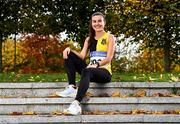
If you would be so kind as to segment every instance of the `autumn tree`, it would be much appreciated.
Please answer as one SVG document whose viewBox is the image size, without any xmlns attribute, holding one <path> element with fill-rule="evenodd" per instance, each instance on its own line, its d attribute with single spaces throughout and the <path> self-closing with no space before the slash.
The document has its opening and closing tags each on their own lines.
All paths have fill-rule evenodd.
<svg viewBox="0 0 180 124">
<path fill-rule="evenodd" d="M 13 61 L 15 60 L 14 51 L 14 40 L 9 38 L 3 42 L 3 48 L 2 53 L 3 57 L 2 61 L 3 60 L 2 64 L 3 62 L 4 69 L 3 67 L 3 72 L 13 71 L 14 69 L 14 65 Z M 27 57 L 25 53 L 21 51 L 23 50 L 21 49 L 25 49 L 22 46 L 22 42 L 17 41 L 16 46 L 16 68 L 22 67 L 21 66 L 27 61 Z"/>
<path fill-rule="evenodd" d="M 60 28 L 68 34 L 68 37 L 78 42 L 82 45 L 83 45 L 83 42 L 88 33 L 88 27 L 89 21 L 91 14 L 97 11 L 99 11 L 103 12 L 104 10 L 104 1 L 102 0 L 95 1 L 93 0 L 89 1 L 83 0 L 70 0 L 72 1 L 63 0 L 59 1 L 57 0 L 53 2 L 53 7 L 51 11 L 54 18 L 58 20 L 58 21 L 61 25 L 58 27 Z"/>
<path fill-rule="evenodd" d="M 103 0 L 95 1 L 73 0 L 69 1 L 65 0 L 60 0 L 62 1 L 56 0 L 53 1 L 49 0 L 40 0 L 42 1 L 37 0 L 31 1 L 21 0 L 20 15 L 20 22 L 19 20 L 21 31 L 23 32 L 30 33 L 34 33 L 42 35 L 47 35 L 51 34 L 53 35 L 58 34 L 64 31 L 68 34 L 68 37 L 77 41 L 81 44 L 82 44 L 82 40 L 84 40 L 85 36 L 88 32 L 88 26 L 89 18 L 92 13 L 96 11 L 104 11 L 104 4 Z"/>
<path fill-rule="evenodd" d="M 132 37 L 134 38 L 133 42 L 137 41 L 138 43 L 140 40 L 145 41 L 146 47 L 153 49 L 159 48 L 163 48 L 164 54 L 165 71 L 170 71 L 170 66 L 172 61 L 178 62 L 178 52 L 179 48 L 178 44 L 179 34 L 179 11 L 178 7 L 179 3 L 178 0 L 112 0 L 99 0 L 97 1 L 93 0 L 89 1 L 79 0 L 73 0 L 69 1 L 65 0 L 35 0 L 31 1 L 23 0 L 0 0 L 0 6 L 1 15 L 0 22 L 0 70 L 2 73 L 2 42 L 8 35 L 12 34 L 21 33 L 31 33 L 46 37 L 52 35 L 57 35 L 61 32 L 65 31 L 68 35 L 68 37 L 79 42 L 82 46 L 85 37 L 88 33 L 88 24 L 91 14 L 97 11 L 103 12 L 106 16 L 107 23 L 106 26 L 106 30 L 107 30 L 118 36 L 123 33 L 127 37 Z"/>
<path fill-rule="evenodd" d="M 124 29 L 124 33 L 127 37 L 132 36 L 136 39 L 133 41 L 138 41 L 142 40 L 147 43 L 146 44 L 146 48 L 147 47 L 154 49 L 159 48 L 163 48 L 164 54 L 164 70 L 169 73 L 171 63 L 174 61 L 178 62 L 179 58 L 178 57 L 179 45 L 178 40 L 180 35 L 179 34 L 179 19 L 180 21 L 179 15 L 179 11 L 178 7 L 179 5 L 179 1 L 177 0 L 146 0 L 126 0 L 125 4 L 124 2 L 124 7 L 123 14 L 126 15 L 126 23 L 124 27 L 121 27 Z"/>
<path fill-rule="evenodd" d="M 20 5 L 18 0 L 0 0 L 0 73 L 1 73 L 3 68 L 2 65 L 2 46 L 3 42 L 7 37 L 8 35 L 12 34 L 16 34 L 16 33 L 18 29 L 17 30 L 17 25 L 18 17 L 17 19 L 19 9 L 19 5 Z"/>
<path fill-rule="evenodd" d="M 66 46 L 68 45 L 60 41 L 58 36 L 46 36 L 34 34 L 26 34 L 21 37 L 23 37 L 21 43 L 22 48 L 21 51 L 26 56 L 26 60 L 22 63 L 24 65 L 20 68 L 23 73 L 27 73 L 32 72 L 30 73 L 35 73 L 54 72 L 59 72 L 61 71 L 63 67 L 63 63 L 62 52 Z"/>
<path fill-rule="evenodd" d="M 42 1 L 36 0 L 31 1 L 23 0 L 1 0 L 0 2 L 1 6 L 0 7 L 1 15 L 0 26 L 1 24 L 0 31 L 0 42 L 1 40 L 0 47 L 0 72 L 2 72 L 2 42 L 7 36 L 11 34 L 22 33 L 34 33 L 40 35 L 49 36 L 50 34 L 55 35 L 59 34 L 61 32 L 66 31 L 66 32 L 70 38 L 74 39 L 80 43 L 80 44 L 84 44 L 83 43 L 84 38 L 88 31 L 88 23 L 89 17 L 92 13 L 94 11 L 102 11 L 103 9 L 103 0 L 97 1 L 86 1 L 80 0 L 82 1 L 73 0 L 69 1 L 65 0 L 60 0 L 62 1 L 56 0 L 53 1 L 49 0 L 40 0 Z"/>
</svg>

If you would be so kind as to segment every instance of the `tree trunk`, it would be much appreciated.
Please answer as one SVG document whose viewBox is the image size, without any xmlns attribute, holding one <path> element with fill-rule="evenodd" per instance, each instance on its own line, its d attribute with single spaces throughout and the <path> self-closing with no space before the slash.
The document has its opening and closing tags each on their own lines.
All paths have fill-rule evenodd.
<svg viewBox="0 0 180 124">
<path fill-rule="evenodd" d="M 164 36 L 164 43 L 165 41 L 164 46 L 164 68 L 165 72 L 170 72 L 171 58 L 170 51 L 171 53 L 171 45 L 170 41 L 171 43 L 170 39 L 171 35 L 169 32 L 170 32 L 169 28 L 170 30 L 170 25 L 168 21 L 167 17 L 165 14 L 164 18 L 166 21 L 165 20 L 164 31 L 165 29 Z"/>
<path fill-rule="evenodd" d="M 171 59 L 170 58 L 170 46 L 171 48 L 170 44 L 171 45 L 169 41 L 167 40 L 165 41 L 164 50 L 164 68 L 165 72 L 170 72 Z"/>
<path fill-rule="evenodd" d="M 15 32 L 14 43 L 14 70 L 16 73 L 16 34 Z"/>
<path fill-rule="evenodd" d="M 0 72 L 1 74 L 3 70 L 2 67 L 2 37 L 0 35 Z"/>
</svg>

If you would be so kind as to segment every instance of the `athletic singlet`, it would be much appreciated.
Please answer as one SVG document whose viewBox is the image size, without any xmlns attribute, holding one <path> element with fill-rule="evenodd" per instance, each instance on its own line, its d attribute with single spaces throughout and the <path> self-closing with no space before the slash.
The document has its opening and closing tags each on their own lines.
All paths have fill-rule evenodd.
<svg viewBox="0 0 180 124">
<path fill-rule="evenodd" d="M 108 45 L 109 41 L 108 40 L 108 35 L 110 34 L 106 33 L 105 33 L 102 37 L 97 40 L 94 38 L 93 39 L 92 43 L 91 41 L 90 50 L 90 64 L 94 64 L 98 61 L 100 61 L 106 57 L 107 55 Z M 112 73 L 111 66 L 111 62 L 107 64 L 100 67 L 100 68 L 104 68 L 108 70 L 110 73 L 111 75 Z"/>
</svg>

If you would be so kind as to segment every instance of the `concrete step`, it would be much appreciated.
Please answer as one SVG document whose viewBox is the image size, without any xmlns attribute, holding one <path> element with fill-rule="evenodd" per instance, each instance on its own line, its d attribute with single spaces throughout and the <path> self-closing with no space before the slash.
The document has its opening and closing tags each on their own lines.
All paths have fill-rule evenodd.
<svg viewBox="0 0 180 124">
<path fill-rule="evenodd" d="M 94 82 L 90 83 L 90 87 L 88 91 L 89 92 L 93 94 L 94 96 L 98 96 L 105 93 L 111 96 L 113 92 L 119 92 L 122 94 L 120 95 L 127 96 L 133 94 L 138 90 L 141 89 L 145 90 L 146 94 L 146 96 L 151 96 L 156 93 L 163 93 L 169 94 L 167 93 L 174 94 L 180 94 L 180 82 L 170 82 L 172 83 L 166 82 L 156 82 L 152 83 L 144 82 L 112 82 L 104 84 L 102 84 L 92 83 Z M 32 83 L 0 83 L 0 97 L 20 97 L 24 98 L 31 97 L 47 97 L 58 91 L 62 91 L 67 84 L 67 82 L 49 83 L 51 82 L 41 83 L 36 82 Z"/>
<path fill-rule="evenodd" d="M 87 115 L 69 116 L 62 116 L 44 115 L 33 115 L 29 116 L 25 115 L 20 116 L 16 116 L 0 115 L 0 123 L 3 124 L 30 124 L 48 124 L 73 123 L 86 123 L 91 124 L 89 123 L 104 124 L 104 123 L 109 124 L 113 123 L 120 124 L 179 124 L 180 122 L 180 115 Z"/>
<path fill-rule="evenodd" d="M 82 102 L 83 115 L 73 116 L 66 116 L 62 114 L 57 115 L 51 114 L 58 111 L 58 112 L 62 113 L 63 109 L 68 107 L 70 103 L 75 99 L 73 98 L 59 98 L 50 96 L 57 91 L 62 91 L 67 84 L 62 82 L 56 83 L 39 83 L 36 82 L 32 83 L 0 83 L 0 123 L 3 124 L 9 123 L 13 124 L 20 123 L 26 124 L 27 123 L 35 124 L 56 123 L 96 123 L 101 124 L 105 123 L 134 124 L 169 124 L 171 123 L 176 124 L 180 123 L 180 114 L 167 114 L 157 113 L 160 111 L 180 111 L 180 82 L 171 82 L 173 83 L 165 82 L 158 83 L 136 82 L 114 82 L 102 84 L 91 83 L 88 92 L 92 93 L 94 97 L 85 97 Z M 119 111 L 120 113 L 113 115 L 97 115 L 87 114 L 88 112 L 92 112 L 94 111 L 105 111 L 103 112 Z M 123 96 L 130 96 L 139 90 L 144 90 L 146 95 L 143 97 L 121 97 Z M 120 92 L 122 96 L 120 97 L 97 97 L 100 94 L 108 93 L 109 96 L 115 92 Z M 154 93 L 177 94 L 173 97 L 152 97 Z M 133 110 L 153 111 L 158 114 L 133 114 Z M 17 115 L 12 113 L 24 113 L 31 112 L 35 113 L 31 115 L 25 115 L 21 114 Z M 131 111 L 131 114 L 127 114 L 128 111 Z"/>
<path fill-rule="evenodd" d="M 180 110 L 180 97 L 139 97 L 141 98 L 135 97 L 128 98 L 110 97 L 90 97 L 92 98 L 87 98 L 83 99 L 81 106 L 84 112 L 85 111 L 98 111 L 96 110 L 105 111 L 117 111 L 115 110 L 122 111 L 131 111 L 135 109 L 137 109 L 149 111 L 155 111 L 176 110 Z M 75 99 L 71 98 L 4 98 L 0 99 L 0 114 L 8 114 L 14 112 L 27 112 L 31 111 L 36 113 L 39 114 L 51 113 L 56 110 L 61 111 L 69 106 L 69 104 Z"/>
</svg>

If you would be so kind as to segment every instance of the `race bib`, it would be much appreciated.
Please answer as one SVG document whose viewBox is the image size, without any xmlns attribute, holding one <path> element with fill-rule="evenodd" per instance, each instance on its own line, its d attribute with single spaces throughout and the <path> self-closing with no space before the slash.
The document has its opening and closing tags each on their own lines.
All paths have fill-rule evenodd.
<svg viewBox="0 0 180 124">
<path fill-rule="evenodd" d="M 107 56 L 107 52 L 104 52 L 94 51 L 90 53 L 90 64 L 95 64 L 103 59 Z"/>
</svg>

